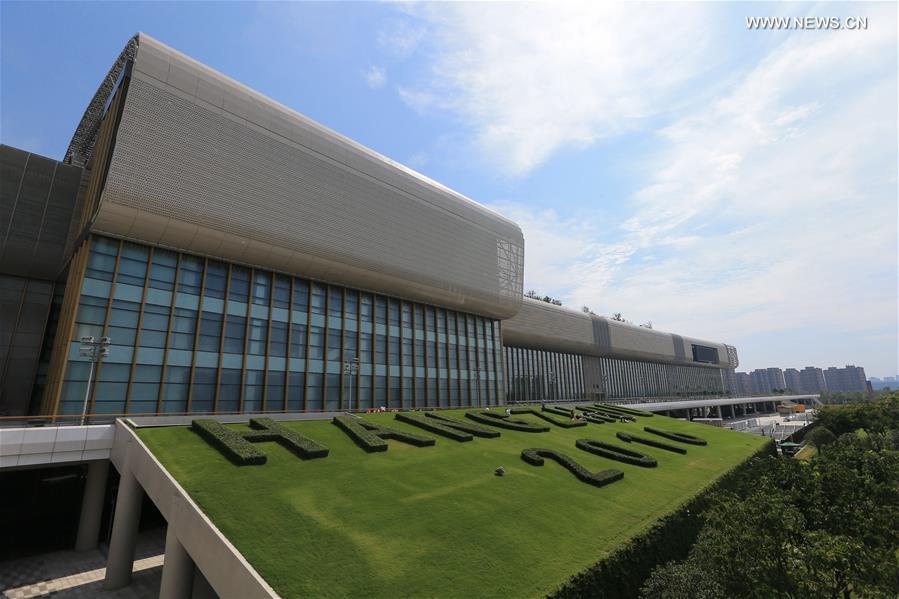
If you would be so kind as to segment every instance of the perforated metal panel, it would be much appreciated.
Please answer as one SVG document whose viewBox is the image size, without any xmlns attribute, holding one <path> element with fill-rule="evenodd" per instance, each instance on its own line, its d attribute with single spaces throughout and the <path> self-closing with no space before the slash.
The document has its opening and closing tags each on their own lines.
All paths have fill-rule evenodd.
<svg viewBox="0 0 899 599">
<path fill-rule="evenodd" d="M 728 347 L 723 344 L 685 337 L 657 330 L 650 329 L 572 310 L 529 298 L 524 298 L 521 309 L 517 315 L 503 323 L 503 340 L 506 345 L 624 359 L 696 366 L 709 366 L 693 362 L 690 344 L 698 344 L 718 349 L 721 362 L 711 366 L 728 367 Z"/>
<path fill-rule="evenodd" d="M 482 206 L 331 131 L 141 34 L 106 183 L 92 230 L 183 250 L 441 305 L 497 318 L 508 318 L 517 312 L 522 298 L 523 238 L 519 226 Z"/>
</svg>

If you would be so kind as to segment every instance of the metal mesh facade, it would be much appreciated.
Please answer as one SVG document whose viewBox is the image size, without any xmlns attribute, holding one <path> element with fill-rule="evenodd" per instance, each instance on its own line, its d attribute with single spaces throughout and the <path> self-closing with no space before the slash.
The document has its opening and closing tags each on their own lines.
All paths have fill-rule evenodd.
<svg viewBox="0 0 899 599">
<path fill-rule="evenodd" d="M 522 298 L 523 237 L 517 224 L 331 131 L 141 34 L 106 180 L 92 230 L 221 259 L 311 277 L 497 318 L 515 315 Z"/>
<path fill-rule="evenodd" d="M 68 340 L 68 356 L 57 414 L 80 413 L 90 364 L 78 355 L 78 339 L 86 335 L 111 337 L 110 355 L 99 367 L 88 411 L 103 414 L 356 410 L 371 408 L 457 407 L 498 404 L 502 396 L 501 356 L 498 321 L 468 314 L 275 273 L 103 237 L 93 237 L 73 327 Z M 358 373 L 344 372 L 346 361 L 359 360 Z"/>
<path fill-rule="evenodd" d="M 509 345 L 627 360 L 655 362 L 677 365 L 694 365 L 693 345 L 716 349 L 720 360 L 716 363 L 702 365 L 720 368 L 728 367 L 732 354 L 724 344 L 685 337 L 629 324 L 564 308 L 526 297 L 518 314 L 503 323 L 504 342 Z"/>
</svg>

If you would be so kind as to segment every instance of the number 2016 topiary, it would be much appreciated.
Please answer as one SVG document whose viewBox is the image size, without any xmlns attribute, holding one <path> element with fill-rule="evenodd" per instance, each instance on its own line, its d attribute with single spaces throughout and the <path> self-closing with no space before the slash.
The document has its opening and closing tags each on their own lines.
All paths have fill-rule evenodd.
<svg viewBox="0 0 899 599">
<path fill-rule="evenodd" d="M 655 467 L 658 465 L 656 459 L 648 455 L 629 449 L 606 443 L 599 441 L 588 439 L 580 439 L 575 442 L 578 448 L 605 458 L 643 467 Z"/>
<path fill-rule="evenodd" d="M 522 450 L 521 456 L 524 461 L 535 466 L 544 466 L 544 458 L 552 459 L 571 472 L 581 481 L 595 486 L 600 487 L 616 482 L 624 477 L 624 473 L 614 469 L 609 469 L 592 473 L 567 455 L 550 449 L 536 448 Z"/>
</svg>

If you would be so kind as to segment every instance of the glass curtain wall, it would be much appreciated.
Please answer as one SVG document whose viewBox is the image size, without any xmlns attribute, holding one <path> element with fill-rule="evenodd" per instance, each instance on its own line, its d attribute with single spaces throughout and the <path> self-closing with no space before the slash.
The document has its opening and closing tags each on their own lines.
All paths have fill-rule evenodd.
<svg viewBox="0 0 899 599">
<path fill-rule="evenodd" d="M 104 237 L 93 237 L 74 327 L 58 411 L 65 414 L 80 413 L 90 365 L 77 354 L 81 336 L 111 337 L 110 353 L 98 369 L 88 412 L 108 414 L 142 413 L 366 410 L 375 407 L 398 408 L 496 405 L 502 390 L 499 321 L 436 307 Z M 357 372 L 344 366 L 358 358 Z"/>
<path fill-rule="evenodd" d="M 582 357 L 578 355 L 514 347 L 504 347 L 505 365 L 507 384 L 507 399 L 510 403 L 578 400 L 585 397 Z"/>
</svg>

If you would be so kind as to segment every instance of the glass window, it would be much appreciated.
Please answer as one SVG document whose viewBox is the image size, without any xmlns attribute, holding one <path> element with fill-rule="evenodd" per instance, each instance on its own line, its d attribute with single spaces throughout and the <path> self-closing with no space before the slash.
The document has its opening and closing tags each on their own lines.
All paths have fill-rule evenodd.
<svg viewBox="0 0 899 599">
<path fill-rule="evenodd" d="M 128 345 L 133 346 L 135 342 L 137 325 L 139 317 L 139 312 L 140 304 L 133 302 L 121 300 L 113 300 L 112 308 L 110 315 L 108 334 L 114 344 L 121 345 Z"/>
<path fill-rule="evenodd" d="M 323 374 L 318 373 L 308 373 L 307 378 L 306 409 L 310 411 L 322 411 Z"/>
<path fill-rule="evenodd" d="M 388 344 L 388 356 L 389 364 L 394 365 L 400 365 L 400 355 L 399 351 L 400 347 L 400 338 L 396 337 L 389 337 Z"/>
<path fill-rule="evenodd" d="M 103 325 L 105 322 L 108 300 L 91 296 L 82 295 L 79 302 L 78 312 L 76 316 L 76 322 L 80 324 L 84 324 Z"/>
<path fill-rule="evenodd" d="M 344 355 L 345 359 L 350 360 L 357 357 L 357 350 L 356 346 L 357 340 L 355 334 L 347 334 L 344 339 Z"/>
<path fill-rule="evenodd" d="M 387 344 L 387 337 L 378 333 L 375 337 L 375 364 L 386 364 Z"/>
<path fill-rule="evenodd" d="M 255 271 L 253 277 L 253 303 L 258 305 L 269 306 L 271 294 L 271 275 L 272 274 L 260 271 Z"/>
<path fill-rule="evenodd" d="M 265 411 L 280 411 L 284 410 L 285 376 L 284 372 L 280 372 L 269 371 L 267 377 L 267 385 Z"/>
<path fill-rule="evenodd" d="M 170 308 L 166 306 L 160 306 L 152 304 L 145 304 L 144 309 L 139 344 L 144 347 L 164 348 L 170 312 Z"/>
<path fill-rule="evenodd" d="M 180 270 L 178 276 L 178 291 L 195 295 L 200 295 L 203 276 L 203 259 L 193 256 L 181 254 L 181 259 Z"/>
<path fill-rule="evenodd" d="M 414 305 L 414 325 L 415 329 L 420 330 L 424 330 L 424 308 L 420 305 Z"/>
<path fill-rule="evenodd" d="M 341 357 L 341 331 L 338 329 L 328 329 L 328 336 L 327 343 L 328 347 L 327 356 L 327 361 L 340 361 Z"/>
<path fill-rule="evenodd" d="M 197 349 L 201 351 L 218 352 L 220 348 L 221 332 L 223 318 L 222 314 L 204 311 L 201 317 L 200 325 L 199 344 Z"/>
<path fill-rule="evenodd" d="M 324 286 L 317 283 L 312 283 L 312 292 L 311 305 L 313 314 L 325 314 L 326 291 Z"/>
<path fill-rule="evenodd" d="M 435 332 L 435 316 L 434 309 L 429 306 L 426 310 L 425 323 L 426 321 L 426 330 L 430 332 Z"/>
<path fill-rule="evenodd" d="M 310 334 L 309 351 L 309 355 L 310 359 L 319 360 L 323 359 L 324 353 L 324 327 L 312 326 L 309 329 Z"/>
<path fill-rule="evenodd" d="M 232 266 L 231 277 L 228 300 L 246 303 L 248 301 L 249 293 L 250 272 L 247 268 L 236 266 Z"/>
<path fill-rule="evenodd" d="M 228 315 L 225 330 L 224 352 L 229 353 L 244 354 L 244 342 L 246 322 L 246 318 L 241 316 Z"/>
<path fill-rule="evenodd" d="M 345 318 L 354 320 L 357 318 L 358 304 L 358 292 L 351 290 L 346 290 L 344 298 L 345 305 L 344 308 Z"/>
<path fill-rule="evenodd" d="M 395 326 L 399 326 L 400 322 L 400 306 L 399 302 L 394 300 L 389 302 L 389 320 L 390 324 Z"/>
<path fill-rule="evenodd" d="M 359 355 L 361 363 L 372 363 L 372 336 L 370 333 L 360 332 L 360 338 Z"/>
<path fill-rule="evenodd" d="M 342 295 L 342 291 L 340 288 L 331 286 L 328 290 L 328 316 L 340 317 L 343 311 L 342 304 L 343 304 Z"/>
<path fill-rule="evenodd" d="M 412 366 L 413 343 L 412 339 L 404 338 L 402 340 L 402 366 Z"/>
<path fill-rule="evenodd" d="M 268 321 L 256 318 L 250 318 L 248 354 L 255 355 L 265 355 L 268 333 Z"/>
<path fill-rule="evenodd" d="M 211 412 L 214 408 L 217 370 L 214 368 L 196 368 L 194 372 L 194 376 L 192 388 L 191 407 L 191 412 Z"/>
<path fill-rule="evenodd" d="M 87 266 L 86 275 L 88 277 L 101 280 L 111 281 L 115 270 L 116 257 L 118 253 L 118 248 L 119 242 L 105 238 L 99 237 L 94 239 L 92 244 Z"/>
<path fill-rule="evenodd" d="M 244 386 L 244 397 L 243 412 L 261 412 L 265 378 L 265 371 L 257 370 L 247 370 Z"/>
<path fill-rule="evenodd" d="M 241 371 L 238 369 L 222 369 L 220 378 L 219 399 L 218 412 L 236 412 L 239 410 L 241 391 Z"/>
<path fill-rule="evenodd" d="M 380 296 L 376 296 L 375 303 L 375 322 L 379 324 L 387 324 L 387 311 L 386 302 L 385 298 Z"/>
<path fill-rule="evenodd" d="M 411 321 L 412 317 L 412 309 L 410 303 L 403 302 L 402 307 L 402 324 L 403 328 L 411 328 L 412 325 Z"/>
<path fill-rule="evenodd" d="M 361 320 L 364 322 L 372 322 L 373 315 L 372 302 L 372 297 L 368 294 L 362 294 L 361 299 L 361 310 L 360 308 Z"/>
<path fill-rule="evenodd" d="M 170 348 L 192 351 L 194 347 L 194 339 L 196 331 L 196 323 L 197 311 L 181 308 L 175 308 L 170 339 Z"/>
<path fill-rule="evenodd" d="M 287 352 L 287 347 L 288 327 L 287 323 L 278 321 L 271 321 L 271 333 L 269 355 L 277 357 L 285 357 Z"/>
<path fill-rule="evenodd" d="M 291 345 L 290 356 L 292 358 L 297 358 L 301 359 L 305 358 L 306 352 L 306 325 L 302 324 L 293 323 L 291 327 L 290 347 Z"/>
<path fill-rule="evenodd" d="M 226 265 L 209 259 L 207 266 L 204 293 L 205 296 L 221 299 L 224 299 L 226 287 L 227 269 Z"/>
<path fill-rule="evenodd" d="M 273 306 L 277 308 L 290 308 L 290 295 L 291 283 L 290 278 L 283 275 L 275 275 L 275 284 L 274 291 Z"/>
<path fill-rule="evenodd" d="M 157 412 L 157 402 L 159 395 L 162 366 L 136 364 L 134 368 L 130 401 L 128 408 L 128 413 L 139 414 L 153 413 Z"/>
<path fill-rule="evenodd" d="M 379 407 L 383 406 L 388 408 L 387 393 L 387 376 L 375 376 L 375 385 L 374 390 L 375 406 Z"/>
<path fill-rule="evenodd" d="M 120 282 L 143 287 L 145 282 L 148 265 L 149 253 L 148 247 L 128 242 L 123 243 L 122 255 L 120 259 L 118 275 L 117 281 Z"/>
<path fill-rule="evenodd" d="M 291 372 L 289 375 L 287 410 L 299 410 L 303 408 L 305 392 L 305 373 L 299 373 Z"/>
<path fill-rule="evenodd" d="M 308 312 L 309 294 L 309 284 L 304 280 L 298 279 L 294 279 L 294 286 L 293 309 L 302 312 Z"/>
<path fill-rule="evenodd" d="M 130 364 L 123 364 L 105 363 L 100 366 L 97 381 L 97 386 L 94 398 L 93 413 L 118 414 L 124 413 L 128 382 L 130 375 Z"/>
<path fill-rule="evenodd" d="M 370 376 L 359 376 L 358 384 L 359 382 L 358 398 L 356 407 L 361 410 L 373 407 L 372 400 L 372 382 Z"/>
<path fill-rule="evenodd" d="M 190 367 L 168 366 L 166 370 L 166 381 L 163 391 L 163 403 L 161 411 L 170 413 L 177 412 L 185 412 L 187 408 L 187 404 L 190 376 Z"/>
<path fill-rule="evenodd" d="M 159 289 L 170 291 L 174 289 L 177 261 L 177 253 L 156 248 L 153 253 L 152 263 L 150 270 L 149 287 Z"/>
<path fill-rule="evenodd" d="M 335 411 L 339 410 L 340 406 L 341 375 L 337 374 L 327 374 L 327 395 L 326 410 Z"/>
</svg>

